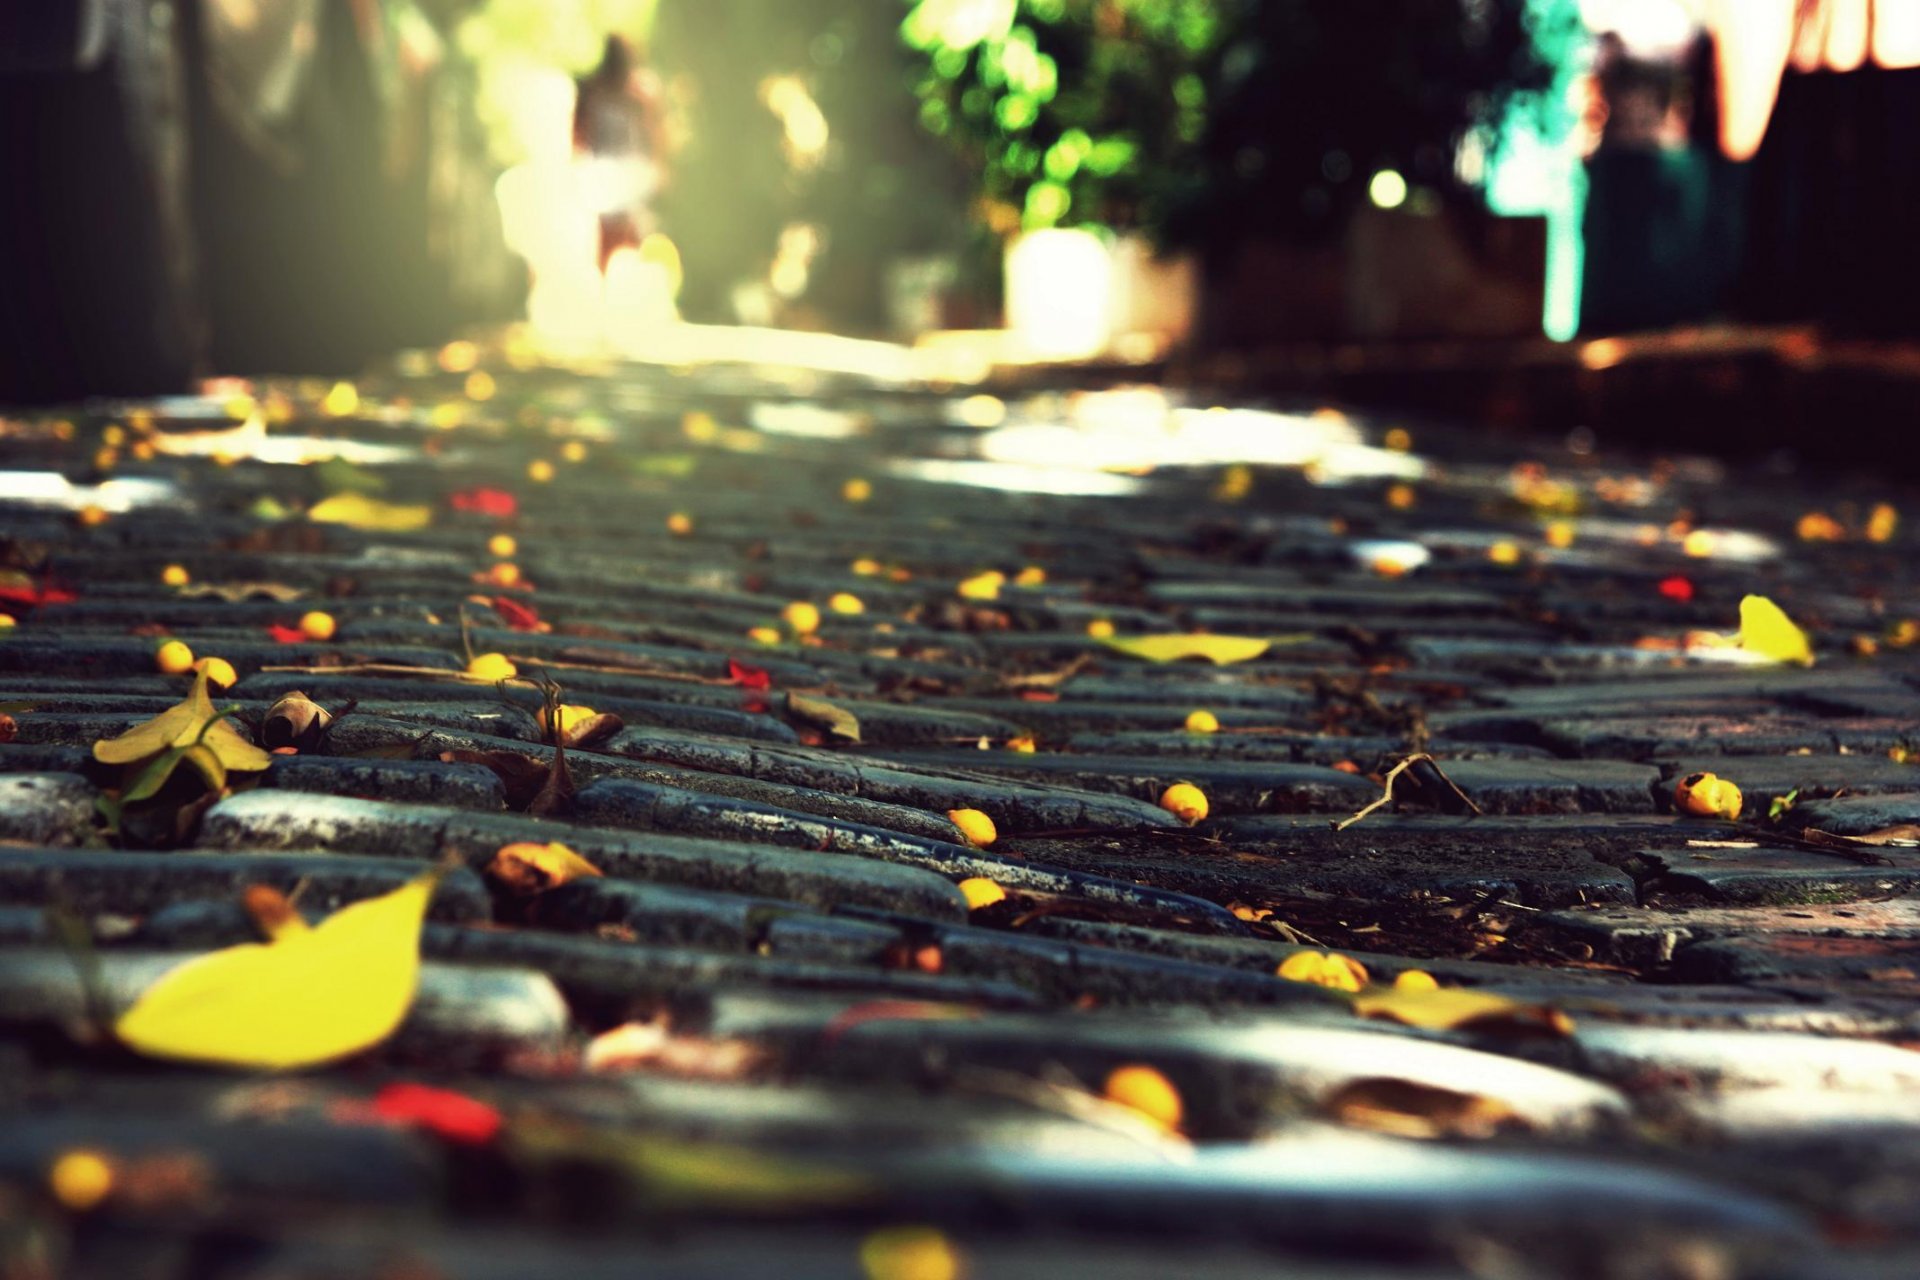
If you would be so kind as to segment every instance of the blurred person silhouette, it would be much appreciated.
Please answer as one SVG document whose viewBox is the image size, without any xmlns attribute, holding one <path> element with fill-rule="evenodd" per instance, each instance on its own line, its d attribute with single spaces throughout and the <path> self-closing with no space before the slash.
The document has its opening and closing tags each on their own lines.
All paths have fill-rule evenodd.
<svg viewBox="0 0 1920 1280">
<path fill-rule="evenodd" d="M 619 34 L 611 34 L 598 68 L 578 82 L 573 123 L 573 149 L 588 171 L 588 188 L 599 214 L 598 265 L 603 274 L 614 253 L 623 247 L 637 249 L 645 235 L 653 230 L 652 200 L 664 182 L 659 80 L 629 40 Z"/>
</svg>

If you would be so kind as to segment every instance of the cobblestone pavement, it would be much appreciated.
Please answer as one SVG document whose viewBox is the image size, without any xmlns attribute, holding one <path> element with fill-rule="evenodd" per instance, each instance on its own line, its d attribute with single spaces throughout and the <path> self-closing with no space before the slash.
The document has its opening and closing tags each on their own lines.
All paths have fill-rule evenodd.
<svg viewBox="0 0 1920 1280">
<path fill-rule="evenodd" d="M 0 439 L 1 607 L 18 621 L 0 640 L 0 1202 L 0 1276 L 411 1276 L 1113 1276 L 1862 1278 L 1920 1275 L 1920 849 L 1920 772 L 1906 759 L 1920 714 L 1920 636 L 1901 492 L 1559 446 L 1533 451 L 1468 433 L 1339 416 L 1183 407 L 1148 389 L 990 396 L 743 365 L 556 372 L 454 350 L 346 385 L 274 383 L 222 396 L 9 420 Z M 397 1037 L 329 1068 L 273 1076 L 143 1061 L 100 1035 L 101 1022 L 181 957 L 258 938 L 241 891 L 270 884 L 315 918 L 450 859 L 424 930 L 421 993 Z M 189 769 L 108 822 L 130 779 L 92 748 L 180 702 L 193 677 L 160 670 L 166 638 L 232 665 L 234 722 L 273 745 L 302 727 L 269 711 L 296 689 L 335 717 L 217 795 Z M 1813 636 L 1815 665 L 1764 662 L 1726 644 L 1749 592 L 1772 598 Z M 1144 661 L 1104 642 L 1105 633 L 1257 637 L 1266 647 L 1234 663 Z M 603 871 L 529 894 L 498 875 L 499 848 L 558 840 Z M 561 788 L 539 677 L 611 720 L 581 724 Z M 1676 781 L 1705 771 L 1742 788 L 1739 820 L 1674 812 Z M 1211 812 L 1192 826 L 1161 804 L 1176 783 L 1200 789 Z M 518 679 L 464 678 L 469 652 L 508 658 Z M 982 848 L 946 814 L 980 809 L 998 830 Z M 1385 806 L 1337 831 L 1412 754 Z"/>
</svg>

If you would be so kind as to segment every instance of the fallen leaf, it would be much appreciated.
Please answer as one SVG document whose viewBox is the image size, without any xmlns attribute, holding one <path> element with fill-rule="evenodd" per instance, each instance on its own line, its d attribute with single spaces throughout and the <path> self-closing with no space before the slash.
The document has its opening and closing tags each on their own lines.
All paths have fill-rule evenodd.
<svg viewBox="0 0 1920 1280">
<path fill-rule="evenodd" d="M 472 512 L 498 518 L 509 518 L 517 514 L 517 499 L 509 492 L 495 488 L 477 487 L 450 495 L 449 502 L 454 510 Z"/>
<path fill-rule="evenodd" d="M 1415 1139 L 1450 1137 L 1485 1138 L 1520 1122 L 1520 1117 L 1504 1101 L 1483 1095 L 1458 1091 L 1392 1077 L 1370 1077 L 1349 1081 L 1322 1100 L 1322 1109 L 1336 1121 L 1354 1127 Z"/>
<path fill-rule="evenodd" d="M 742 663 L 730 657 L 727 662 L 728 680 L 743 689 L 753 691 L 768 691 L 772 683 L 770 674 L 765 670 Z"/>
<path fill-rule="evenodd" d="M 500 750 L 484 751 L 450 750 L 439 753 L 441 762 L 479 764 L 493 771 L 501 780 L 509 809 L 524 811 L 546 783 L 550 770 L 549 764 L 521 753 Z M 410 748 L 404 758 L 412 758 Z"/>
<path fill-rule="evenodd" d="M 543 623 L 534 609 L 507 596 L 495 596 L 490 601 L 491 606 L 511 630 L 525 632 L 538 631 Z"/>
<path fill-rule="evenodd" d="M 419 938 L 427 905 L 441 874 L 434 870 L 385 895 L 348 905 L 314 927 L 284 930 L 272 942 L 231 947 L 191 959 L 160 976 L 113 1025 L 116 1036 L 130 1049 L 148 1056 L 254 1069 L 285 1070 L 332 1061 L 377 1045 L 396 1030 L 413 1003 L 419 975 Z"/>
<path fill-rule="evenodd" d="M 486 875 L 500 882 L 512 892 L 522 894 L 538 893 L 583 877 L 601 877 L 605 873 L 563 843 L 514 842 L 502 847 L 485 869 Z"/>
<path fill-rule="evenodd" d="M 615 714 L 598 712 L 590 707 L 581 705 L 562 705 L 557 708 L 559 737 L 566 747 L 580 748 L 591 747 L 625 728 L 623 719 Z"/>
<path fill-rule="evenodd" d="M 267 629 L 269 637 L 275 642 L 284 645 L 308 643 L 309 638 L 303 630 L 297 627 L 275 623 L 269 625 Z"/>
<path fill-rule="evenodd" d="M 378 532 L 411 532 L 423 529 L 432 523 L 433 511 L 431 506 L 392 504 L 357 493 L 343 493 L 326 498 L 308 510 L 307 517 L 310 522 L 340 524 L 355 529 Z"/>
<path fill-rule="evenodd" d="M 48 581 L 37 582 L 26 573 L 16 570 L 0 570 L 0 604 L 26 607 L 73 602 L 78 598 L 73 592 L 55 587 Z"/>
<path fill-rule="evenodd" d="M 587 1045 L 583 1064 L 594 1073 L 646 1068 L 693 1079 L 738 1080 L 766 1060 L 763 1051 L 749 1040 L 675 1036 L 664 1018 L 653 1021 L 628 1023 L 598 1035 Z"/>
<path fill-rule="evenodd" d="M 286 604 L 301 599 L 306 594 L 303 590 L 277 583 L 248 581 L 236 583 L 191 583 L 177 590 L 182 599 L 217 599 L 233 603 L 259 598 Z"/>
<path fill-rule="evenodd" d="M 187 699 L 115 738 L 95 741 L 92 756 L 101 763 L 131 766 L 122 801 L 129 803 L 155 795 L 171 776 L 176 766 L 184 761 L 198 771 L 214 791 L 224 786 L 229 769 L 245 772 L 265 770 L 271 761 L 267 753 L 247 740 L 234 725 L 213 707 L 207 691 L 208 673 L 199 671 Z"/>
<path fill-rule="evenodd" d="M 856 716 L 846 709 L 828 701 L 790 693 L 787 700 L 789 714 L 809 724 L 823 729 L 833 736 L 855 744 L 861 743 L 860 725 Z"/>
<path fill-rule="evenodd" d="M 1455 988 L 1442 988 L 1428 991 L 1391 989 L 1364 992 L 1354 998 L 1354 1009 L 1361 1017 L 1381 1019 L 1430 1030 L 1467 1030 L 1557 1036 L 1570 1034 L 1573 1023 L 1562 1011 L 1541 1005 L 1522 1003 L 1495 993 Z"/>
<path fill-rule="evenodd" d="M 1773 602 L 1765 596 L 1747 595 L 1740 603 L 1740 629 L 1736 642 L 1741 649 L 1773 661 L 1811 666 L 1814 659 L 1807 635 Z"/>
<path fill-rule="evenodd" d="M 273 704 L 262 721 L 260 734 L 262 745 L 271 752 L 291 747 L 298 750 L 311 750 L 318 745 L 333 719 L 332 714 L 311 700 L 304 692 L 296 690 L 284 695 Z"/>
<path fill-rule="evenodd" d="M 1800 834 L 1810 838 L 1844 842 L 1848 844 L 1873 847 L 1909 847 L 1920 845 L 1920 824 L 1902 823 L 1855 835 L 1841 835 L 1812 828 L 1807 829 Z"/>
<path fill-rule="evenodd" d="M 1271 647 L 1271 641 L 1257 638 L 1208 634 L 1112 636 L 1098 638 L 1098 642 L 1117 652 L 1154 662 L 1168 662 L 1191 658 L 1203 658 L 1220 665 L 1247 661 L 1260 657 Z"/>
<path fill-rule="evenodd" d="M 458 1092 L 409 1082 L 397 1082 L 383 1087 L 373 1100 L 369 1112 L 379 1120 L 423 1129 L 449 1141 L 465 1145 L 485 1145 L 497 1137 L 504 1125 L 500 1113 L 491 1105 Z"/>
</svg>

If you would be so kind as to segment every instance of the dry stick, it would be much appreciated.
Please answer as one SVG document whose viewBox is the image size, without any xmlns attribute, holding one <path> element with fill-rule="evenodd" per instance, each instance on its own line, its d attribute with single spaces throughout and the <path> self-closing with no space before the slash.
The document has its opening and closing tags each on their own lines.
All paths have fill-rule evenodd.
<svg viewBox="0 0 1920 1280">
<path fill-rule="evenodd" d="M 1418 753 L 1404 758 L 1392 767 L 1382 779 L 1383 791 L 1381 796 L 1349 817 L 1331 824 L 1335 832 L 1345 830 L 1391 802 L 1393 797 L 1393 784 L 1400 775 L 1414 765 L 1424 761 L 1433 766 L 1434 772 L 1476 817 L 1483 812 L 1442 770 L 1430 754 Z"/>
</svg>

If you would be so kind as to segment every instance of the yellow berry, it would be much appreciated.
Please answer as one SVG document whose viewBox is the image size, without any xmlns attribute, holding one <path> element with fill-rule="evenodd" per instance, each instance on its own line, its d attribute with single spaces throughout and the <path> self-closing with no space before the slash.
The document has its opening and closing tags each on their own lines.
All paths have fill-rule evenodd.
<svg viewBox="0 0 1920 1280">
<path fill-rule="evenodd" d="M 877 576 L 883 572 L 883 566 L 876 560 L 864 557 L 854 560 L 850 567 L 852 573 L 859 576 Z"/>
<path fill-rule="evenodd" d="M 517 675 L 517 667 L 506 657 L 499 653 L 486 653 L 474 657 L 468 664 L 466 670 L 468 675 L 478 679 L 489 681 L 500 681 L 510 679 Z"/>
<path fill-rule="evenodd" d="M 161 579 L 164 585 L 171 587 L 184 587 L 190 582 L 190 574 L 184 566 L 177 564 L 169 564 L 162 570 Z"/>
<path fill-rule="evenodd" d="M 562 447 L 562 456 L 566 462 L 578 464 L 584 462 L 588 455 L 587 447 L 584 442 L 577 440 L 569 440 Z"/>
<path fill-rule="evenodd" d="M 80 508 L 75 517 L 83 527 L 97 527 L 105 523 L 109 518 L 109 513 L 103 508 L 94 504 L 89 504 Z"/>
<path fill-rule="evenodd" d="M 537 483 L 547 483 L 553 481 L 555 474 L 555 468 L 550 461 L 543 459 L 537 459 L 529 463 L 527 473 L 529 479 Z"/>
<path fill-rule="evenodd" d="M 781 634 L 776 628 L 765 626 L 758 626 L 750 629 L 747 633 L 748 638 L 753 640 L 757 643 L 770 646 L 779 644 L 782 638 Z"/>
<path fill-rule="evenodd" d="M 1206 796 L 1198 787 L 1188 783 L 1179 783 L 1166 788 L 1159 801 L 1159 806 L 1189 825 L 1199 822 L 1209 814 L 1209 804 Z"/>
<path fill-rule="evenodd" d="M 1544 532 L 1545 539 L 1549 545 L 1557 549 L 1565 549 L 1571 547 L 1575 541 L 1576 531 L 1572 523 L 1565 521 L 1554 521 L 1547 525 Z"/>
<path fill-rule="evenodd" d="M 846 481 L 842 489 L 842 495 L 845 501 L 852 503 L 861 503 L 870 499 L 873 492 L 873 487 L 870 481 L 856 477 Z"/>
<path fill-rule="evenodd" d="M 856 596 L 850 593 L 840 592 L 831 596 L 828 602 L 829 609 L 836 613 L 848 615 L 856 615 L 864 612 L 864 603 Z"/>
<path fill-rule="evenodd" d="M 1738 786 L 1711 773 L 1695 773 L 1682 778 L 1675 788 L 1675 804 L 1682 812 L 1702 816 L 1719 816 L 1730 820 L 1738 818 L 1742 810 L 1743 798 Z"/>
<path fill-rule="evenodd" d="M 1015 586 L 1028 587 L 1042 586 L 1048 578 L 1043 567 L 1030 565 L 1020 570 L 1013 579 Z"/>
<path fill-rule="evenodd" d="M 1399 452 L 1408 452 L 1412 447 L 1412 438 L 1410 432 L 1403 428 L 1396 427 L 1389 430 L 1385 433 L 1383 444 L 1385 448 Z"/>
<path fill-rule="evenodd" d="M 1708 558 L 1714 555 L 1719 543 L 1718 537 L 1709 530 L 1697 529 L 1686 534 L 1682 541 L 1682 550 L 1685 555 L 1696 558 Z"/>
<path fill-rule="evenodd" d="M 1108 1100 L 1133 1109 L 1167 1130 L 1177 1130 L 1182 1122 L 1184 1111 L 1181 1095 L 1166 1076 L 1153 1067 L 1140 1064 L 1128 1064 L 1117 1068 L 1109 1074 L 1104 1084 L 1103 1093 Z"/>
<path fill-rule="evenodd" d="M 694 526 L 692 517 L 684 512 L 674 512 L 667 517 L 666 527 L 670 533 L 676 536 L 687 536 L 693 532 Z"/>
<path fill-rule="evenodd" d="M 1018 753 L 1029 754 L 1035 753 L 1037 749 L 1037 743 L 1033 737 L 1023 735 L 1010 738 L 1005 745 L 1008 750 Z"/>
<path fill-rule="evenodd" d="M 194 662 L 194 656 L 189 646 L 180 640 L 167 640 L 155 651 L 155 663 L 159 671 L 166 674 L 180 674 L 192 669 Z"/>
<path fill-rule="evenodd" d="M 821 620 L 819 608 L 810 602 L 797 601 L 789 604 L 782 611 L 782 619 L 796 634 L 807 635 L 818 630 Z"/>
<path fill-rule="evenodd" d="M 1488 550 L 1488 557 L 1493 563 L 1504 566 L 1511 566 L 1520 562 L 1521 550 L 1514 542 L 1504 540 L 1494 543 Z"/>
<path fill-rule="evenodd" d="M 105 445 L 112 448 L 118 448 L 126 442 L 126 432 L 122 426 L 115 424 L 110 424 L 102 431 L 102 440 Z"/>
<path fill-rule="evenodd" d="M 946 814 L 969 844 L 982 848 L 989 846 L 997 839 L 997 828 L 988 814 L 976 809 L 967 808 L 950 810 Z"/>
<path fill-rule="evenodd" d="M 334 384 L 321 401 L 321 409 L 327 416 L 342 417 L 355 413 L 359 409 L 360 400 L 357 390 L 351 382 L 342 381 Z"/>
<path fill-rule="evenodd" d="M 475 401 L 484 401 L 489 399 L 495 394 L 497 387 L 496 380 L 484 370 L 475 370 L 468 375 L 464 382 L 463 388 L 468 398 Z"/>
<path fill-rule="evenodd" d="M 309 640 L 323 642 L 332 639 L 337 629 L 337 624 L 332 615 L 322 611 L 311 611 L 304 614 L 299 620 L 298 627 Z"/>
<path fill-rule="evenodd" d="M 514 587 L 522 581 L 522 574 L 517 565 L 504 561 L 491 565 L 484 575 L 487 582 L 503 587 Z"/>
<path fill-rule="evenodd" d="M 1432 975 L 1420 970 L 1407 970 L 1397 975 L 1392 985 L 1394 990 L 1400 992 L 1426 992 L 1438 990 L 1440 985 Z"/>
<path fill-rule="evenodd" d="M 1369 982 L 1369 976 L 1364 966 L 1347 956 L 1337 953 L 1313 951 L 1301 951 L 1289 956 L 1276 970 L 1276 974 L 1283 979 L 1311 984 L 1348 992 L 1358 992 Z"/>
<path fill-rule="evenodd" d="M 491 536 L 487 543 L 487 550 L 492 556 L 502 559 L 509 559 L 517 554 L 517 541 L 513 536 L 503 533 Z"/>
<path fill-rule="evenodd" d="M 218 657 L 208 657 L 200 659 L 193 664 L 192 669 L 197 672 L 204 672 L 209 683 L 220 688 L 230 688 L 237 680 L 237 673 L 229 661 Z"/>
<path fill-rule="evenodd" d="M 96 1207 L 111 1194 L 115 1179 L 115 1170 L 109 1158 L 101 1153 L 85 1150 L 70 1150 L 59 1156 L 48 1171 L 48 1186 L 54 1197 L 62 1206 L 75 1211 L 83 1211 Z"/>
<path fill-rule="evenodd" d="M 1209 734 L 1219 731 L 1220 724 L 1215 714 L 1208 710 L 1199 709 L 1192 712 L 1186 717 L 1185 724 L 1186 731 L 1197 734 Z"/>
<path fill-rule="evenodd" d="M 1099 639 L 1105 639 L 1113 637 L 1116 633 L 1115 625 L 1108 619 L 1094 619 L 1088 623 L 1085 629 L 1086 633 L 1090 638 Z"/>
<path fill-rule="evenodd" d="M 1007 896 L 1004 888 L 990 878 L 982 877 L 973 877 L 960 881 L 958 887 L 966 899 L 970 910 L 978 910 L 1004 900 Z"/>
<path fill-rule="evenodd" d="M 1385 496 L 1386 504 L 1393 510 L 1409 510 L 1416 504 L 1417 498 L 1415 490 L 1407 484 L 1400 483 L 1389 486 Z"/>
<path fill-rule="evenodd" d="M 859 1257 L 864 1280 L 960 1280 L 964 1269 L 959 1251 L 938 1229 L 922 1226 L 892 1226 L 875 1231 L 860 1242 Z"/>
<path fill-rule="evenodd" d="M 17 621 L 11 614 L 0 614 L 0 630 L 4 630 L 13 628 L 17 626 Z"/>
</svg>

